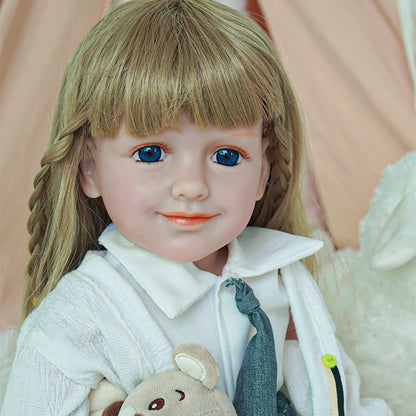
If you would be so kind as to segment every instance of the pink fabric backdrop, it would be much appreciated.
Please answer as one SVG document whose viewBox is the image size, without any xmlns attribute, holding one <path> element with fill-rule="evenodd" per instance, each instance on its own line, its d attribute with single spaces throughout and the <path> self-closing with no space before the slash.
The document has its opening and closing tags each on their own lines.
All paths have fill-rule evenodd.
<svg viewBox="0 0 416 416">
<path fill-rule="evenodd" d="M 306 121 L 311 164 L 315 175 L 315 180 L 326 215 L 326 222 L 338 247 L 358 246 L 358 222 L 368 211 L 368 205 L 385 165 L 398 161 L 406 152 L 416 148 L 415 112 L 413 106 L 414 92 L 402 40 L 396 0 L 367 0 L 355 1 L 333 0 L 317 0 L 310 2 L 303 0 L 260 0 L 264 13 L 270 24 L 270 32 L 283 57 L 288 72 L 302 104 Z"/>
<path fill-rule="evenodd" d="M 65 65 L 77 45 L 87 31 L 102 15 L 107 4 L 106 0 L 67 0 L 63 1 L 49 0 L 36 1 L 14 0 L 5 0 L 0 7 L 0 86 L 1 90 L 0 101 L 1 148 L 0 157 L 0 246 L 1 250 L 0 265 L 0 329 L 16 323 L 19 309 L 21 286 L 21 273 L 27 257 L 28 236 L 25 227 L 26 220 L 28 216 L 27 202 L 32 189 L 32 181 L 40 166 L 40 159 L 46 146 L 53 106 Z"/>
</svg>

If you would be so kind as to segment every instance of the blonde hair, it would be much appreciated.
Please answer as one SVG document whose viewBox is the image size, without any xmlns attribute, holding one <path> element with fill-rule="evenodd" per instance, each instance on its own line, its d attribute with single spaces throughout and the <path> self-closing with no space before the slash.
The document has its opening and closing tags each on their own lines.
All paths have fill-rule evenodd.
<svg viewBox="0 0 416 416">
<path fill-rule="evenodd" d="M 256 206 L 249 224 L 306 235 L 308 228 L 302 203 L 300 180 L 303 139 L 301 120 L 294 93 L 270 39 L 251 19 L 232 9 L 210 0 L 134 0 L 115 8 L 93 27 L 80 44 L 66 69 L 55 110 L 49 146 L 41 162 L 41 168 L 34 181 L 34 191 L 29 202 L 31 213 L 28 221 L 30 258 L 26 270 L 26 284 L 23 302 L 23 318 L 53 289 L 62 276 L 79 265 L 87 250 L 98 247 L 98 236 L 111 221 L 100 198 L 90 200 L 81 191 L 79 176 L 80 163 L 86 155 L 86 138 L 97 135 L 116 136 L 122 116 L 128 131 L 135 136 L 145 136 L 179 124 L 184 112 L 201 128 L 211 123 L 221 128 L 252 126 L 262 121 L 270 141 L 269 152 L 271 171 L 264 197 Z"/>
</svg>

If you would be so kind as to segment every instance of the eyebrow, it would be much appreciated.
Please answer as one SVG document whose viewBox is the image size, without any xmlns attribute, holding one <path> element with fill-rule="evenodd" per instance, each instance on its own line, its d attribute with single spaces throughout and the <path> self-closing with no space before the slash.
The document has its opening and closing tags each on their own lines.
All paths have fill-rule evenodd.
<svg viewBox="0 0 416 416">
<path fill-rule="evenodd" d="M 243 129 L 231 132 L 227 132 L 227 134 L 231 137 L 257 137 L 257 136 L 256 132 L 252 129 L 248 128 L 247 129 Z M 172 127 L 171 129 L 180 133 L 182 133 L 182 129 L 179 127 Z M 145 139 L 148 137 L 136 137 L 139 139 Z M 128 132 L 124 132 L 127 133 L 128 135 Z"/>
<path fill-rule="evenodd" d="M 228 134 L 232 137 L 255 137 L 258 135 L 251 129 L 245 129 L 243 130 L 239 130 L 235 132 L 231 132 Z"/>
</svg>

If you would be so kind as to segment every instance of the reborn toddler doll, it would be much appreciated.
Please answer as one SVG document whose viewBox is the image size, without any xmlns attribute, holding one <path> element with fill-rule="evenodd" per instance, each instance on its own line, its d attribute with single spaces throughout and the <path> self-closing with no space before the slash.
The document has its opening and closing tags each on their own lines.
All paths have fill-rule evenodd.
<svg viewBox="0 0 416 416">
<path fill-rule="evenodd" d="M 301 416 L 366 415 L 386 416 L 392 414 L 383 401 L 375 399 L 360 401 L 358 380 L 349 376 L 356 370 L 335 338 L 333 324 L 310 272 L 314 270 L 313 257 L 323 243 L 306 237 L 309 232 L 302 200 L 302 125 L 295 95 L 271 40 L 249 17 L 211 0 L 133 0 L 113 9 L 89 31 L 67 66 L 55 111 L 49 146 L 42 160 L 29 203 L 30 258 L 26 269 L 22 325 L 1 415 L 86 416 L 89 412 L 88 396 L 103 378 L 130 394 L 143 380 L 170 368 L 170 353 L 175 346 L 189 342 L 206 346 L 222 371 L 218 384 L 233 401 L 237 380 L 251 333 L 250 321 L 238 310 L 234 298 L 237 289 L 226 282 L 241 281 L 252 288 L 270 322 L 269 339 L 275 346 L 276 375 L 263 389 L 280 391 L 285 383 L 290 401 Z M 285 342 L 289 326 L 291 341 Z"/>
</svg>

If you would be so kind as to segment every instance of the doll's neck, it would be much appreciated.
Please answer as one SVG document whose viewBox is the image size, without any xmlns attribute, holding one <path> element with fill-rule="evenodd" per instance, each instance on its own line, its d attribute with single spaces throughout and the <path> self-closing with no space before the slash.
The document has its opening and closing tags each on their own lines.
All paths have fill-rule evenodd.
<svg viewBox="0 0 416 416">
<path fill-rule="evenodd" d="M 227 261 L 228 257 L 228 248 L 229 247 L 225 246 L 203 258 L 199 260 L 194 262 L 195 266 L 201 270 L 210 272 L 217 276 L 221 275 L 224 266 Z"/>
</svg>

